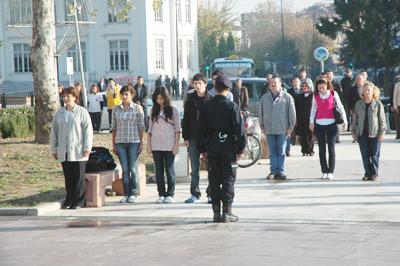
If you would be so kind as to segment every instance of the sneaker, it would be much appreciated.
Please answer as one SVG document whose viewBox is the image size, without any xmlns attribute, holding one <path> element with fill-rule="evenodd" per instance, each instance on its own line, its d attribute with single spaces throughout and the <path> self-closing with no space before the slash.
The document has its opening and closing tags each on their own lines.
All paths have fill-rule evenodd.
<svg viewBox="0 0 400 266">
<path fill-rule="evenodd" d="M 195 203 L 199 201 L 199 199 L 195 196 L 191 195 L 193 196 L 191 196 L 186 200 L 183 202 L 188 203 Z"/>
<path fill-rule="evenodd" d="M 127 203 L 136 203 L 137 197 L 135 196 L 131 196 L 127 199 Z"/>
<path fill-rule="evenodd" d="M 323 179 L 327 179 L 327 173 L 323 173 L 322 177 L 320 178 Z"/>
<path fill-rule="evenodd" d="M 162 203 L 164 202 L 165 198 L 164 196 L 160 196 L 156 202 L 157 203 L 161 204 Z"/>
<path fill-rule="evenodd" d="M 270 180 L 274 178 L 275 174 L 271 173 L 267 175 L 267 179 Z"/>
<path fill-rule="evenodd" d="M 278 180 L 283 180 L 281 181 L 287 180 L 287 176 L 285 174 L 281 173 L 279 174 L 278 175 Z"/>
<path fill-rule="evenodd" d="M 174 202 L 174 198 L 170 196 L 169 196 L 165 197 L 165 198 L 163 202 L 168 204 L 169 203 L 173 203 Z"/>
<path fill-rule="evenodd" d="M 128 199 L 128 198 L 129 197 L 125 196 L 118 202 L 123 203 L 127 203 Z"/>
<path fill-rule="evenodd" d="M 334 177 L 333 173 L 328 173 L 326 179 L 331 180 L 335 179 L 334 178 Z"/>
</svg>

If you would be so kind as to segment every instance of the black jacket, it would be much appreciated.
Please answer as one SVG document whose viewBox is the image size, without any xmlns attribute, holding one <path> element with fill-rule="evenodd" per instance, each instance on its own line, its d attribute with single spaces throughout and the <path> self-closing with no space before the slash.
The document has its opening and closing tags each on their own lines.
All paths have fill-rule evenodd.
<svg viewBox="0 0 400 266">
<path fill-rule="evenodd" d="M 306 98 L 305 94 L 301 94 L 296 100 L 296 117 L 297 121 L 296 130 L 296 134 L 299 135 L 303 132 L 309 128 L 309 123 L 313 97 L 313 93 L 311 91 L 307 97 Z"/>
<path fill-rule="evenodd" d="M 204 104 L 204 105 L 200 112 L 199 123 L 199 127 L 200 131 L 199 135 L 199 139 L 197 147 L 200 153 L 207 152 L 208 157 L 219 157 L 235 159 L 236 155 L 242 153 L 245 147 L 246 142 L 243 119 L 242 119 L 238 105 L 225 97 L 217 94 L 213 99 Z"/>
<path fill-rule="evenodd" d="M 136 92 L 135 96 L 133 100 L 136 104 L 137 101 L 139 101 L 141 106 L 143 107 L 147 107 L 148 89 L 146 85 L 143 85 L 140 94 L 138 92 L 138 85 L 137 83 L 134 87 L 134 88 Z"/>
<path fill-rule="evenodd" d="M 184 112 L 182 124 L 182 136 L 184 140 L 198 140 L 199 124 L 199 114 L 200 110 L 204 104 L 206 102 L 210 101 L 212 97 L 206 92 L 205 97 L 199 97 L 195 91 L 188 94 L 187 99 L 184 105 Z"/>
<path fill-rule="evenodd" d="M 349 94 L 350 98 L 349 103 L 349 108 L 350 110 L 354 110 L 356 102 L 359 100 L 360 100 L 360 96 L 358 92 L 358 87 L 356 83 L 351 89 L 350 96 Z"/>
</svg>

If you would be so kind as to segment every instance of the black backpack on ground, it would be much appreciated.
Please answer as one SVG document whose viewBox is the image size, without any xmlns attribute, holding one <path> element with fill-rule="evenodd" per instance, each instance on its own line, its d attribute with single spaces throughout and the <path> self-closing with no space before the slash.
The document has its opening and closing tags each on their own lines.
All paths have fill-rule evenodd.
<svg viewBox="0 0 400 266">
<path fill-rule="evenodd" d="M 115 164 L 114 159 L 110 152 L 107 148 L 101 147 L 93 147 L 90 156 L 89 154 L 89 159 L 86 165 L 86 173 L 90 173 L 108 170 L 112 170 L 116 168 L 117 165 Z"/>
</svg>

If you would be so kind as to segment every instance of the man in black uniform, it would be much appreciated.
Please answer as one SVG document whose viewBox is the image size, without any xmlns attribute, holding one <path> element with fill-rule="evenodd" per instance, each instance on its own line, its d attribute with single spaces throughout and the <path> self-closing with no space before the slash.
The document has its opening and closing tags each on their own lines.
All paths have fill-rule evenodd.
<svg viewBox="0 0 400 266">
<path fill-rule="evenodd" d="M 212 199 L 212 206 L 214 214 L 213 218 L 214 222 L 234 222 L 238 221 L 238 217 L 231 212 L 234 195 L 234 185 L 236 177 L 237 159 L 243 152 L 245 145 L 245 136 L 243 122 L 238 105 L 225 97 L 232 85 L 228 77 L 219 74 L 216 79 L 215 86 L 217 93 L 213 99 L 203 105 L 200 113 L 199 122 L 200 127 L 198 150 L 205 156 L 207 156 L 209 164 L 209 175 L 210 195 Z M 221 200 L 223 204 L 223 212 L 221 217 Z"/>
</svg>

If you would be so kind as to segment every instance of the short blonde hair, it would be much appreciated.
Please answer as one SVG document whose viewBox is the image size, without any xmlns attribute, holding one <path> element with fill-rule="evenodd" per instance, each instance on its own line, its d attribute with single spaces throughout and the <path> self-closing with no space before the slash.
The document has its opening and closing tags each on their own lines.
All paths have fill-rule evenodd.
<svg viewBox="0 0 400 266">
<path fill-rule="evenodd" d="M 364 88 L 368 88 L 367 87 L 372 89 L 373 91 L 373 97 L 371 97 L 375 100 L 378 100 L 380 96 L 380 89 L 371 82 L 366 82 L 363 86 L 363 88 L 361 96 L 362 99 L 365 100 L 364 92 Z"/>
</svg>

